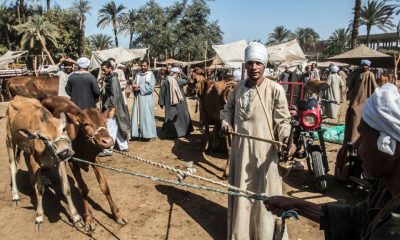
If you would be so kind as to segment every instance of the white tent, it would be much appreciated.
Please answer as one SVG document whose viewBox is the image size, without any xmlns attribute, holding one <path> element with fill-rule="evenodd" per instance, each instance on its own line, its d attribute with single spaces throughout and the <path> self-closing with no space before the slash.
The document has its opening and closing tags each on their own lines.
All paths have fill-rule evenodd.
<svg viewBox="0 0 400 240">
<path fill-rule="evenodd" d="M 306 58 L 297 40 L 295 38 L 294 40 L 281 44 L 270 46 L 267 47 L 269 56 L 269 62 L 281 65 L 281 64 L 288 65 L 292 66 L 302 64 L 306 61 Z"/>
<path fill-rule="evenodd" d="M 107 60 L 109 58 L 114 58 L 116 61 L 116 63 L 121 63 L 129 61 L 136 59 L 142 59 L 145 55 L 147 51 L 147 48 L 139 49 L 127 49 L 119 47 L 115 48 L 105 50 L 97 51 L 96 51 L 92 54 L 91 59 L 91 63 L 89 67 L 89 69 L 94 69 L 99 68 L 102 62 Z"/>
<path fill-rule="evenodd" d="M 18 57 L 28 52 L 29 51 L 7 51 L 4 55 L 0 56 L 0 67 L 2 67 L 6 66 L 10 63 L 12 62 Z"/>
<path fill-rule="evenodd" d="M 241 68 L 243 61 L 244 63 L 244 58 L 245 48 L 247 47 L 247 43 L 244 39 L 239 41 L 221 45 L 212 45 L 212 47 L 215 51 L 218 57 L 222 60 L 223 64 L 231 68 Z"/>
</svg>

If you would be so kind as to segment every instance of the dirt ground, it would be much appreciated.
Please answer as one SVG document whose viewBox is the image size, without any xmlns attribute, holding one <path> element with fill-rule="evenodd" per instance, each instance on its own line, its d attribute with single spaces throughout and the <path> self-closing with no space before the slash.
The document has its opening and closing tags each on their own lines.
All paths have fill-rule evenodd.
<svg viewBox="0 0 400 240">
<path fill-rule="evenodd" d="M 141 178 L 121 174 L 105 170 L 106 175 L 114 200 L 129 223 L 122 228 L 112 218 L 108 204 L 98 185 L 92 170 L 83 174 L 90 191 L 90 203 L 97 226 L 95 232 L 90 235 L 79 229 L 74 228 L 68 214 L 65 200 L 60 190 L 58 178 L 53 174 L 49 174 L 53 185 L 46 190 L 43 200 L 45 216 L 45 223 L 42 232 L 34 232 L 36 198 L 30 183 L 25 163 L 20 163 L 17 178 L 21 201 L 20 206 L 14 206 L 11 200 L 10 177 L 7 152 L 5 146 L 5 118 L 0 118 L 0 151 L 3 161 L 0 165 L 0 176 L 4 176 L 0 186 L 0 239 L 203 239 L 226 239 L 227 205 L 227 195 L 171 186 Z M 162 139 L 161 127 L 164 113 L 158 106 L 155 106 L 157 130 L 160 138 L 152 142 L 143 142 L 133 141 L 129 142 L 129 153 L 185 170 L 187 162 L 193 162 L 198 175 L 221 181 L 222 171 L 225 164 L 224 153 L 207 155 L 200 151 L 199 115 L 194 113 L 195 105 L 194 100 L 188 100 L 190 111 L 196 130 L 190 137 L 174 140 Z M 328 191 L 322 194 L 315 191 L 312 175 L 305 170 L 301 172 L 294 172 L 284 179 L 284 191 L 287 195 L 317 203 L 322 203 L 338 201 L 353 204 L 365 197 L 365 192 L 347 188 L 337 183 L 332 176 L 336 154 L 340 145 L 328 143 L 328 152 L 331 169 L 328 178 Z M 101 158 L 102 163 L 134 172 L 175 180 L 177 176 L 165 170 L 141 163 L 114 153 L 112 157 Z M 288 230 L 290 239 L 323 239 L 323 232 L 319 230 L 319 225 L 302 217 L 297 221 L 288 219 Z M 69 177 L 75 204 L 82 216 L 82 205 L 79 199 L 79 192 L 73 178 Z M 7 103 L 1 103 L 0 108 L 0 117 L 4 117 Z M 201 184 L 201 182 L 186 178 L 187 182 Z"/>
</svg>

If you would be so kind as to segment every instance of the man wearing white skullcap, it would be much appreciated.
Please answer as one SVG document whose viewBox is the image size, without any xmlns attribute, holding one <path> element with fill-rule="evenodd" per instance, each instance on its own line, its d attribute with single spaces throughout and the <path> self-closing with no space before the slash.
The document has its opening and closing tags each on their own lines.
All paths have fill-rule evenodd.
<svg viewBox="0 0 400 240">
<path fill-rule="evenodd" d="M 361 118 L 361 110 L 367 98 L 371 96 L 377 86 L 378 86 L 375 80 L 375 75 L 368 69 L 371 64 L 371 61 L 362 59 L 360 68 L 354 70 L 348 77 L 348 94 L 349 106 L 346 113 L 344 139 L 343 144 L 337 155 L 335 170 L 335 177 L 340 180 L 347 181 L 349 178 L 348 149 L 348 142 L 355 143 L 359 136 L 358 126 L 359 126 Z"/>
<path fill-rule="evenodd" d="M 90 60 L 85 57 L 77 59 L 78 71 L 74 72 L 69 76 L 65 89 L 66 93 L 70 96 L 71 99 L 76 105 L 82 109 L 89 108 L 95 108 L 97 102 L 100 95 L 100 90 L 96 78 L 91 74 L 87 71 L 90 64 Z"/>
<path fill-rule="evenodd" d="M 285 92 L 282 86 L 275 82 L 264 78 L 264 73 L 268 60 L 268 53 L 266 47 L 260 43 L 250 42 L 245 51 L 245 59 L 248 78 L 237 83 L 224 108 L 219 114 L 222 121 L 222 129 L 225 133 L 236 132 L 262 138 L 286 142 L 290 131 L 290 116 Z M 274 145 L 259 141 L 233 136 L 228 180 L 231 185 L 257 193 L 268 195 L 282 195 L 282 180 L 278 170 L 278 148 Z M 254 201 L 240 197 L 228 197 L 228 239 L 266 239 L 271 240 L 276 236 L 274 232 L 276 217 L 266 210 L 261 201 Z M 287 239 L 286 232 L 283 239 Z"/>
<path fill-rule="evenodd" d="M 328 77 L 326 82 L 328 86 L 329 86 L 325 92 L 324 98 L 330 100 L 335 101 L 337 102 L 334 102 L 324 103 L 325 107 L 325 113 L 328 118 L 336 119 L 338 115 L 339 105 L 340 107 L 341 93 L 341 88 L 343 83 L 341 77 L 338 75 L 339 67 L 338 67 L 334 65 L 330 68 L 330 73 Z"/>
<path fill-rule="evenodd" d="M 335 203 L 321 204 L 316 204 L 299 199 L 278 196 L 272 197 L 265 201 L 266 208 L 279 215 L 283 210 L 295 209 L 303 216 L 320 223 L 320 227 L 325 233 L 325 239 L 350 239 L 354 240 L 369 239 L 395 240 L 400 239 L 400 150 L 399 144 L 400 140 L 400 96 L 396 86 L 387 83 L 372 94 L 365 103 L 362 112 L 362 119 L 359 127 L 360 137 L 354 145 L 358 150 L 365 176 L 375 180 L 374 186 L 370 190 L 367 199 L 353 207 Z"/>
</svg>

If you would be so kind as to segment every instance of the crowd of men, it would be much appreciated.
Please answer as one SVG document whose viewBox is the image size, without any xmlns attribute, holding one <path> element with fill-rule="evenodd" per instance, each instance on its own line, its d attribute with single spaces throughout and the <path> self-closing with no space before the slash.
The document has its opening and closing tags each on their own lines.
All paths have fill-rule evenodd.
<svg viewBox="0 0 400 240">
<path fill-rule="evenodd" d="M 363 167 L 366 177 L 376 180 L 374 186 L 365 202 L 352 207 L 334 204 L 319 205 L 301 200 L 282 196 L 282 179 L 278 172 L 279 150 L 290 153 L 285 157 L 291 157 L 293 145 L 289 145 L 290 125 L 290 116 L 286 95 L 287 91 L 280 84 L 265 77 L 268 55 L 266 46 L 252 41 L 245 50 L 246 78 L 238 82 L 220 115 L 222 123 L 222 131 L 226 134 L 236 132 L 282 142 L 284 146 L 280 149 L 274 145 L 252 139 L 233 137 L 230 167 L 229 184 L 260 194 L 271 196 L 264 203 L 240 197 L 228 197 L 228 239 L 275 239 L 277 218 L 285 210 L 294 209 L 307 218 L 320 223 L 325 232 L 326 239 L 400 239 L 400 148 L 397 144 L 400 140 L 400 94 L 394 84 L 386 84 L 378 88 L 374 74 L 370 71 L 371 61 L 363 60 L 360 67 L 351 72 L 333 65 L 328 68 L 327 72 L 321 73 L 315 64 L 306 67 L 303 73 L 299 67 L 292 72 L 286 67 L 277 81 L 290 82 L 296 81 L 305 82 L 324 79 L 326 86 L 324 97 L 338 102 L 326 106 L 326 114 L 333 119 L 337 117 L 339 104 L 346 100 L 344 93 L 347 92 L 349 107 L 346 114 L 344 142 L 353 142 L 363 163 Z M 114 59 L 109 59 L 101 64 L 101 73 L 97 79 L 87 71 L 91 61 L 83 57 L 75 61 L 69 58 L 61 60 L 64 66 L 63 71 L 57 74 L 60 79 L 59 95 L 68 97 L 81 108 L 90 108 L 99 107 L 103 110 L 114 108 L 116 112 L 107 121 L 107 127 L 118 149 L 122 151 L 128 151 L 128 141 L 135 139 L 151 141 L 157 137 L 155 121 L 153 92 L 156 80 L 146 60 L 141 61 L 140 70 L 134 77 L 131 83 L 126 81 L 123 71 L 119 71 Z M 165 120 L 162 128 L 168 138 L 176 138 L 189 135 L 193 128 L 183 88 L 189 80 L 179 67 L 168 66 L 161 81 L 158 105 L 165 110 Z M 335 175 L 339 179 L 347 179 L 348 171 L 346 143 L 338 152 Z M 129 115 L 126 98 L 131 92 L 134 96 L 134 101 Z M 101 152 L 102 156 L 111 155 L 111 150 Z M 72 72 L 72 64 L 78 65 L 78 71 Z M 286 231 L 283 238 L 288 239 Z M 96 102 L 100 98 L 100 105 Z"/>
</svg>

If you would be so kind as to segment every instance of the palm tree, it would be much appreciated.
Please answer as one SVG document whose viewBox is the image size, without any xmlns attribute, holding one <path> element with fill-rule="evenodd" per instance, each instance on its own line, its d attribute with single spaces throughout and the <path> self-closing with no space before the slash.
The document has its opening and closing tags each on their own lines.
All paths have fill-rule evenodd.
<svg viewBox="0 0 400 240">
<path fill-rule="evenodd" d="M 21 45 L 21 49 L 25 47 L 28 42 L 30 49 L 34 47 L 37 40 L 42 48 L 42 49 L 46 54 L 52 64 L 55 65 L 54 61 L 46 47 L 46 41 L 50 41 L 52 43 L 57 47 L 57 36 L 59 35 L 57 27 L 48 21 L 45 17 L 38 15 L 34 15 L 33 17 L 29 17 L 26 23 L 15 26 L 15 29 L 22 35 L 20 43 Z"/>
<path fill-rule="evenodd" d="M 266 44 L 277 44 L 282 43 L 293 38 L 293 36 L 292 32 L 281 25 L 282 26 L 277 26 L 272 33 L 269 34 L 268 43 Z"/>
<path fill-rule="evenodd" d="M 351 42 L 351 33 L 349 28 L 345 29 L 346 28 L 339 28 L 335 30 L 328 39 L 328 47 L 333 48 L 337 51 L 337 54 L 341 53 L 348 48 Z"/>
<path fill-rule="evenodd" d="M 51 0 L 46 0 L 47 11 L 50 11 L 51 5 Z"/>
<path fill-rule="evenodd" d="M 400 15 L 400 0 L 385 0 L 385 2 L 391 2 L 389 3 L 393 2 L 392 8 L 393 7 L 395 11 L 396 16 L 397 15 Z M 400 18 L 399 21 L 397 25 L 397 31 L 399 35 L 399 39 L 400 37 Z"/>
<path fill-rule="evenodd" d="M 80 41 L 80 45 L 79 52 L 80 56 L 83 56 L 85 47 L 85 28 L 86 14 L 88 14 L 90 15 L 91 6 L 89 6 L 89 1 L 85 0 L 74 0 L 72 8 L 73 8 L 73 12 L 74 11 L 78 14 L 79 18 Z"/>
<path fill-rule="evenodd" d="M 5 3 L 0 6 L 0 28 L 3 31 L 7 46 L 10 51 L 11 49 L 11 43 L 9 35 L 10 30 L 11 32 L 11 26 L 13 21 L 13 15 L 10 8 L 7 7 Z"/>
<path fill-rule="evenodd" d="M 367 4 L 363 5 L 361 9 L 361 20 L 360 18 L 361 25 L 366 25 L 367 35 L 367 39 L 366 43 L 369 44 L 370 40 L 370 36 L 371 28 L 374 26 L 385 32 L 386 32 L 396 26 L 392 22 L 395 9 L 392 5 L 387 5 L 383 2 L 378 0 L 368 0 Z"/>
<path fill-rule="evenodd" d="M 93 50 L 98 51 L 98 50 L 102 50 L 110 48 L 112 45 L 112 37 L 108 35 L 103 34 L 99 33 L 101 34 L 94 34 L 88 37 L 91 44 Z"/>
<path fill-rule="evenodd" d="M 118 36 L 118 31 L 120 16 L 125 8 L 122 4 L 116 6 L 115 2 L 112 0 L 112 1 L 102 6 L 102 8 L 98 10 L 98 15 L 99 13 L 97 27 L 100 27 L 100 29 L 104 29 L 107 26 L 111 24 L 114 32 L 115 42 L 115 44 L 118 48 L 118 39 L 117 34 Z"/>
<path fill-rule="evenodd" d="M 121 20 L 122 26 L 121 24 L 120 31 L 120 32 L 125 33 L 123 34 L 129 35 L 129 48 L 132 48 L 133 35 L 136 31 L 137 26 L 137 22 L 139 19 L 139 17 L 136 11 L 132 9 L 128 11 L 128 13 L 122 15 Z"/>
<path fill-rule="evenodd" d="M 300 46 L 304 49 L 302 50 L 307 51 L 311 49 L 309 48 L 315 48 L 316 45 L 320 37 L 318 33 L 313 30 L 315 29 L 309 28 L 298 28 L 295 34 L 297 39 L 298 39 Z"/>
<path fill-rule="evenodd" d="M 352 29 L 351 44 L 351 48 L 354 49 L 357 45 L 358 34 L 359 30 L 361 14 L 361 0 L 355 0 L 354 14 L 354 18 L 352 22 Z"/>
</svg>

